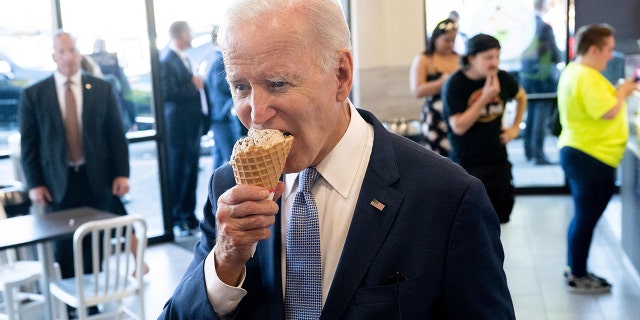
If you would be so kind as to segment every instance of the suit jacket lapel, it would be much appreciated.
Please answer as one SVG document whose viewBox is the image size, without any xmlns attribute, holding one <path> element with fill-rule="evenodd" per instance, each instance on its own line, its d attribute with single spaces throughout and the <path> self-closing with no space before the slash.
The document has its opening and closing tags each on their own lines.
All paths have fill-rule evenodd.
<svg viewBox="0 0 640 320">
<path fill-rule="evenodd" d="M 340 317 L 347 307 L 388 233 L 401 205 L 404 195 L 398 193 L 389 186 L 399 178 L 398 170 L 392 143 L 388 139 L 390 133 L 366 111 L 358 110 L 365 119 L 374 126 L 374 143 L 370 160 L 356 206 L 350 229 L 345 244 L 322 314 L 323 319 L 336 319 Z M 385 205 L 381 211 L 371 204 L 375 200 Z"/>
<path fill-rule="evenodd" d="M 282 263 L 281 236 L 281 214 L 277 214 L 274 225 L 271 226 L 272 235 L 270 238 L 258 242 L 254 258 L 250 259 L 247 268 L 251 268 L 253 264 L 259 264 L 258 269 L 260 273 L 260 280 L 250 280 L 253 281 L 262 281 L 261 288 L 265 289 L 260 294 L 260 298 L 272 302 L 267 304 L 269 306 L 267 310 L 262 310 L 266 319 L 284 319 L 284 305 L 282 285 L 282 274 L 281 269 Z M 249 283 L 250 279 L 248 278 L 250 273 L 247 273 L 247 278 L 245 282 Z M 279 207 L 281 207 L 281 202 L 279 198 L 277 201 Z"/>
<path fill-rule="evenodd" d="M 82 103 L 82 115 L 81 113 L 82 121 L 82 131 L 83 141 L 87 134 L 90 134 L 94 130 L 84 130 L 87 129 L 95 128 L 95 121 L 97 121 L 93 115 L 91 108 L 96 105 L 96 97 L 93 93 L 93 84 L 91 80 L 84 73 L 81 78 L 81 90 L 83 102 Z"/>
<path fill-rule="evenodd" d="M 173 63 L 178 66 L 178 68 L 182 70 L 183 76 L 188 77 L 192 76 L 192 70 L 191 70 L 187 67 L 182 59 L 178 54 L 178 53 L 172 50 L 169 51 L 171 51 L 170 53 L 172 56 Z"/>
</svg>

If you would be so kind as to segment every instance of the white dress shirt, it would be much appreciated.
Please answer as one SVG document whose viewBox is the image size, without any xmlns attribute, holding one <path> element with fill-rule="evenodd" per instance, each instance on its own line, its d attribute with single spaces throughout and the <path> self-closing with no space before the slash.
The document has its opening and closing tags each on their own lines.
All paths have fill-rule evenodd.
<svg viewBox="0 0 640 320">
<path fill-rule="evenodd" d="M 322 285 L 323 305 L 326 300 L 346 239 L 371 153 L 373 142 L 373 127 L 360 116 L 353 105 L 349 102 L 351 118 L 347 131 L 337 145 L 316 167 L 322 176 L 312 188 L 319 214 L 321 245 L 322 271 L 323 281 Z M 242 298 L 248 293 L 241 287 L 245 277 L 237 287 L 228 286 L 218 278 L 215 269 L 213 250 L 204 263 L 205 280 L 209 299 L 214 309 L 220 317 L 234 311 Z M 298 173 L 284 175 L 285 190 L 282 199 L 281 217 L 282 278 L 283 294 L 286 289 L 286 230 L 291 208 L 298 186 Z"/>
<path fill-rule="evenodd" d="M 80 135 L 82 137 L 83 127 L 82 119 L 83 103 L 81 69 L 69 78 L 57 71 L 54 72 L 54 78 L 59 105 L 63 121 L 65 121 L 66 109 L 65 92 L 66 94 L 66 84 L 67 80 L 71 80 L 72 83 L 71 88 L 75 98 Z M 69 164 L 75 166 L 84 164 L 85 161 L 84 156 L 76 163 Z M 90 87 L 86 88 L 90 90 Z"/>
</svg>

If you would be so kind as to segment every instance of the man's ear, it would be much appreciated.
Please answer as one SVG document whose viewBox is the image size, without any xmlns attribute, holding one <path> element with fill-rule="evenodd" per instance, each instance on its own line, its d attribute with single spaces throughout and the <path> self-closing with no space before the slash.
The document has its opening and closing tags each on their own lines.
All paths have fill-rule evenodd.
<svg viewBox="0 0 640 320">
<path fill-rule="evenodd" d="M 339 62 L 337 71 L 338 89 L 336 95 L 336 101 L 342 102 L 347 99 L 352 88 L 353 82 L 353 58 L 351 52 L 346 48 L 338 51 L 337 53 Z"/>
</svg>

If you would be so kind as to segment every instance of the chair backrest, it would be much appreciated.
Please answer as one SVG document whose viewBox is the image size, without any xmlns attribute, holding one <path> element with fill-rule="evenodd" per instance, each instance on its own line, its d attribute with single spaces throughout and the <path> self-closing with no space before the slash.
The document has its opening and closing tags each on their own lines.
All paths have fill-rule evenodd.
<svg viewBox="0 0 640 320">
<path fill-rule="evenodd" d="M 4 250 L 0 250 L 0 272 L 6 269 L 7 269 L 11 268 L 17 259 L 15 250 L 13 249 L 2 249 Z"/>
<path fill-rule="evenodd" d="M 131 281 L 129 276 L 135 268 L 137 275 L 142 275 L 143 259 L 147 241 L 147 232 L 145 220 L 140 216 L 128 215 L 115 218 L 93 221 L 82 224 L 74 233 L 74 260 L 76 279 L 76 288 L 81 307 L 85 305 L 93 305 L 120 299 L 125 296 L 134 295 L 142 295 L 143 282 L 141 276 L 136 277 L 135 281 Z M 83 264 L 84 254 L 83 246 L 88 244 L 86 238 L 90 238 L 91 252 L 91 264 L 93 271 L 90 275 L 81 276 L 86 272 Z M 134 231 L 138 241 L 133 241 Z"/>
</svg>

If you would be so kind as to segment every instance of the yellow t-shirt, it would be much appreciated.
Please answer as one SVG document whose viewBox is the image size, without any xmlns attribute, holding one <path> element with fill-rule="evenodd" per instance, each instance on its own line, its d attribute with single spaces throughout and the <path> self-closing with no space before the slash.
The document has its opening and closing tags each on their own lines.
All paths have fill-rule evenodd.
<svg viewBox="0 0 640 320">
<path fill-rule="evenodd" d="M 627 108 L 625 101 L 620 111 L 613 119 L 605 119 L 601 117 L 617 103 L 616 88 L 596 69 L 576 63 L 571 63 L 566 66 L 560 77 L 558 85 L 558 106 L 562 130 L 558 143 L 558 148 L 569 146 L 577 149 L 612 167 L 617 167 L 622 159 L 629 134 Z"/>
</svg>

